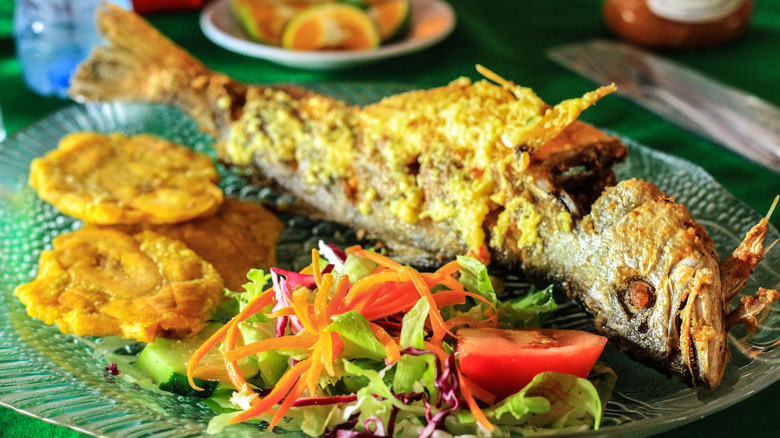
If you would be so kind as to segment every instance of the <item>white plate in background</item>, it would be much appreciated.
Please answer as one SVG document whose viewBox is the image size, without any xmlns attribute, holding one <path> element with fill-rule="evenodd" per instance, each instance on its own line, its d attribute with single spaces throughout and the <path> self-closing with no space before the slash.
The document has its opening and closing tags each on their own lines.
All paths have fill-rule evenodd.
<svg viewBox="0 0 780 438">
<path fill-rule="evenodd" d="M 285 66 L 310 70 L 339 70 L 355 67 L 422 50 L 440 42 L 454 30 L 456 20 L 454 12 L 448 4 L 440 0 L 411 0 L 410 29 L 405 37 L 397 41 L 380 46 L 376 49 L 363 51 L 328 51 L 316 52 L 294 51 L 261 44 L 249 37 L 231 11 L 229 0 L 217 0 L 208 4 L 201 13 L 200 26 L 206 37 L 216 44 L 231 51 L 253 57 L 264 59 Z"/>
</svg>

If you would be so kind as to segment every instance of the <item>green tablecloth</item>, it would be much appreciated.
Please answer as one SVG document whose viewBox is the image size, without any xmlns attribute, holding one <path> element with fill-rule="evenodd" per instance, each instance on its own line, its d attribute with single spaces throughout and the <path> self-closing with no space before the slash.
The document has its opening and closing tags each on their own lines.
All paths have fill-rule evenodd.
<svg viewBox="0 0 780 438">
<path fill-rule="evenodd" d="M 198 14 L 194 12 L 160 14 L 149 17 L 163 32 L 213 68 L 247 82 L 390 81 L 429 87 L 442 85 L 459 76 L 479 77 L 474 67 L 478 63 L 519 84 L 530 86 L 545 100 L 552 103 L 581 94 L 593 88 L 589 82 L 556 65 L 545 57 L 545 50 L 557 45 L 595 38 L 611 38 L 601 19 L 601 0 L 576 1 L 566 0 L 527 1 L 507 0 L 450 0 L 458 19 L 457 29 L 442 43 L 425 51 L 355 70 L 335 73 L 299 71 L 225 51 L 207 40 L 198 27 Z M 758 211 L 764 213 L 780 190 L 780 177 L 710 142 L 680 129 L 620 97 L 610 96 L 583 114 L 582 119 L 636 140 L 648 146 L 698 163 L 736 196 Z M 733 43 L 714 49 L 667 54 L 673 59 L 780 106 L 780 0 L 758 0 L 752 25 L 744 37 Z M 671 437 L 714 436 L 772 436 L 780 432 L 780 382 L 729 408 L 662 435 Z M 23 85 L 11 35 L 12 1 L 0 0 L 0 102 L 7 129 L 12 133 L 68 103 L 54 98 L 40 98 Z M 10 409 L 0 409 L 0 435 L 6 437 L 48 436 L 69 437 L 81 436 L 77 432 L 27 417 Z M 780 223 L 780 213 L 771 220 L 776 227 Z"/>
</svg>

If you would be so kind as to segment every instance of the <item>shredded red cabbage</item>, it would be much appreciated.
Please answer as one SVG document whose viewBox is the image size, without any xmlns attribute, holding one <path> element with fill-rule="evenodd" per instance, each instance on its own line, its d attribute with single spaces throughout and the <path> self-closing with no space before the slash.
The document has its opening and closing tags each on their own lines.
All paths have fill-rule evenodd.
<svg viewBox="0 0 780 438">
<path fill-rule="evenodd" d="M 291 305 L 291 296 L 285 278 L 280 278 L 272 267 L 272 276 L 273 288 L 275 295 L 276 304 L 272 307 L 273 312 Z M 276 336 L 280 337 L 285 335 L 286 329 L 289 325 L 290 331 L 294 334 L 304 329 L 298 317 L 294 316 L 281 316 L 277 317 L 276 332 Z"/>
<path fill-rule="evenodd" d="M 113 362 L 109 365 L 104 367 L 103 375 L 106 382 L 109 383 L 115 383 L 115 376 L 120 374 L 117 364 Z"/>
<path fill-rule="evenodd" d="M 325 397 L 302 397 L 297 399 L 293 404 L 294 407 L 300 407 L 307 406 L 339 404 L 345 403 L 349 403 L 353 402 L 357 400 L 357 395 L 353 394 L 348 395 Z"/>
<path fill-rule="evenodd" d="M 310 274 L 303 274 L 278 268 L 271 268 L 272 274 L 283 275 L 286 279 L 287 285 L 290 290 L 295 290 L 297 287 L 302 286 L 312 290 L 316 288 L 316 283 L 314 275 Z M 333 264 L 329 264 L 322 270 L 322 274 L 330 273 L 334 268 Z"/>
<path fill-rule="evenodd" d="M 349 437 L 356 436 L 351 433 L 359 433 L 353 430 L 358 421 L 359 413 L 354 413 L 346 422 L 336 425 L 332 429 L 328 430 L 323 434 L 321 438 L 328 438 Z M 368 436 L 374 436 L 372 434 Z"/>
<path fill-rule="evenodd" d="M 382 420 L 379 416 L 375 415 L 366 419 L 364 422 L 364 428 L 367 432 L 371 430 L 370 426 L 373 422 L 374 426 L 374 430 L 373 435 L 378 436 L 385 436 L 384 424 L 383 424 Z"/>
<path fill-rule="evenodd" d="M 327 244 L 327 245 L 342 262 L 346 261 L 347 256 L 346 253 L 335 245 L 331 244 Z"/>
<path fill-rule="evenodd" d="M 275 268 L 271 268 L 271 273 L 276 302 L 272 310 L 273 312 L 291 305 L 291 298 L 290 291 L 302 286 L 312 290 L 316 288 L 316 283 L 314 275 L 306 274 Z M 276 336 L 280 337 L 285 335 L 286 328 L 289 326 L 292 334 L 296 334 L 304 329 L 298 317 L 294 316 L 283 316 L 277 317 L 276 332 Z M 329 273 L 335 268 L 332 264 L 328 264 L 322 271 L 323 275 Z"/>
<path fill-rule="evenodd" d="M 427 423 L 420 435 L 421 438 L 427 438 L 433 435 L 434 431 L 438 428 L 448 414 L 459 409 L 461 404 L 460 397 L 460 384 L 456 367 L 454 353 L 450 354 L 443 365 L 443 367 L 438 357 L 431 350 L 424 350 L 410 347 L 403 350 L 401 354 L 410 354 L 415 356 L 419 356 L 425 354 L 433 354 L 435 366 L 435 374 L 434 385 L 438 392 L 436 407 L 439 411 L 432 415 L 432 409 L 426 397 L 422 398 L 426 408 L 426 419 Z M 446 403 L 447 407 L 441 408 Z"/>
</svg>

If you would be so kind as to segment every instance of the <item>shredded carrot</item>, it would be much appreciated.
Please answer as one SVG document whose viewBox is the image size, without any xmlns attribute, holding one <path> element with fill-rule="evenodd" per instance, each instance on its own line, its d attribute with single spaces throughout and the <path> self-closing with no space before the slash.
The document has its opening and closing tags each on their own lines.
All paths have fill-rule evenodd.
<svg viewBox="0 0 780 438">
<path fill-rule="evenodd" d="M 224 359 L 224 354 L 227 354 L 234 349 L 239 331 L 237 326 L 238 322 L 236 322 L 231 324 L 223 341 L 223 359 L 225 363 L 228 377 L 235 389 L 239 391 L 246 386 L 248 389 L 248 384 L 241 372 L 238 366 L 237 361 L 233 360 Z M 251 389 L 248 391 L 252 392 Z"/>
<path fill-rule="evenodd" d="M 283 375 L 269 394 L 264 398 L 250 408 L 242 412 L 229 420 L 230 423 L 239 423 L 254 417 L 263 413 L 279 402 L 290 390 L 296 383 L 300 377 L 311 365 L 311 357 L 296 364 Z"/>
<path fill-rule="evenodd" d="M 475 419 L 486 429 L 491 432 L 495 429 L 494 428 L 476 402 L 473 396 L 473 388 L 470 384 L 471 382 L 464 378 L 460 370 L 457 371 L 460 384 L 461 394 Z"/>
<path fill-rule="evenodd" d="M 466 302 L 466 294 L 462 291 L 443 291 L 432 294 L 437 307 L 441 307 L 449 305 L 462 304 Z"/>
<path fill-rule="evenodd" d="M 450 276 L 457 272 L 461 269 L 461 266 L 457 260 L 454 260 L 444 265 L 435 271 L 435 275 L 436 274 L 443 276 Z"/>
<path fill-rule="evenodd" d="M 275 349 L 283 349 L 308 348 L 315 344 L 319 336 L 307 334 L 299 334 L 301 335 L 269 338 L 248 344 L 228 352 L 223 353 L 224 358 L 231 361 L 263 352 Z"/>
<path fill-rule="evenodd" d="M 269 423 L 268 430 L 272 430 L 282 419 L 285 413 L 290 409 L 306 388 L 305 382 L 300 378 L 291 391 L 287 395 L 282 403 L 274 414 L 271 421 Z"/>
<path fill-rule="evenodd" d="M 429 289 L 417 272 L 408 267 L 404 267 L 403 270 L 412 280 L 420 293 L 421 297 L 425 298 L 428 302 L 430 306 L 429 314 L 433 331 L 433 340 L 438 343 L 442 341 L 446 333 L 455 336 L 445 326 L 441 314 Z"/>
<path fill-rule="evenodd" d="M 390 272 L 383 272 L 374 274 L 360 279 L 351 287 L 346 297 L 346 301 L 352 301 L 357 296 L 371 290 L 372 287 L 381 286 L 385 285 L 387 283 L 396 282 L 400 280 L 397 272 Z"/>
<path fill-rule="evenodd" d="M 288 316 L 292 316 L 296 315 L 294 308 L 290 306 L 286 307 L 284 307 L 277 310 L 267 315 L 270 317 L 273 318 Z"/>
<path fill-rule="evenodd" d="M 429 341 L 425 341 L 424 344 L 426 349 L 433 351 L 439 358 L 443 363 L 448 357 L 448 355 L 440 345 Z"/>
<path fill-rule="evenodd" d="M 274 299 L 274 292 L 272 288 L 269 288 L 259 295 L 244 308 L 234 319 L 239 322 L 243 322 L 251 316 L 259 312 L 272 303 Z"/>
<path fill-rule="evenodd" d="M 230 326 L 228 325 L 224 325 L 204 342 L 193 354 L 188 361 L 186 371 L 189 383 L 192 388 L 198 391 L 202 391 L 204 389 L 197 386 L 194 381 L 194 372 L 198 364 L 206 354 L 224 338 Z"/>
<path fill-rule="evenodd" d="M 404 283 L 387 283 L 377 285 L 370 290 L 363 293 L 353 300 L 348 303 L 348 308 L 363 313 L 368 309 L 381 306 L 389 301 L 399 299 L 402 295 L 409 290 L 408 282 Z"/>
<path fill-rule="evenodd" d="M 294 310 L 296 315 L 305 329 L 310 333 L 316 333 L 317 331 L 310 316 L 308 300 L 309 292 L 306 288 L 301 287 L 292 292 L 292 296 L 291 305 Z"/>
<path fill-rule="evenodd" d="M 375 262 L 380 265 L 397 271 L 402 269 L 404 266 L 378 253 L 371 251 L 363 249 L 357 249 L 352 252 L 356 255 L 361 257 Z"/>
<path fill-rule="evenodd" d="M 327 324 L 327 308 L 328 300 L 330 297 L 330 291 L 333 285 L 333 275 L 329 274 L 324 274 L 321 283 L 318 288 L 315 300 L 315 312 L 319 325 Z"/>
<path fill-rule="evenodd" d="M 385 348 L 385 352 L 388 364 L 396 362 L 400 357 L 400 349 L 398 343 L 380 326 L 375 323 L 370 323 L 369 325 L 372 332 L 377 338 L 377 339 Z"/>
<path fill-rule="evenodd" d="M 268 289 L 262 293 L 246 306 L 244 310 L 237 315 L 231 322 L 222 327 L 216 332 L 194 352 L 188 361 L 186 371 L 189 384 L 193 389 L 200 390 L 204 390 L 194 384 L 194 371 L 197 365 L 214 346 L 224 339 L 233 321 L 243 321 L 252 315 L 258 312 L 269 305 L 273 299 L 273 289 Z"/>
<path fill-rule="evenodd" d="M 486 327 L 490 327 L 493 325 L 489 323 L 485 323 L 465 314 L 460 316 L 456 316 L 447 320 L 445 323 L 445 325 L 449 331 L 456 327 L 467 325 L 477 327 L 475 326 Z"/>
<path fill-rule="evenodd" d="M 327 306 L 326 315 L 336 315 L 344 312 L 339 311 L 344 303 L 346 295 L 349 291 L 350 287 L 349 277 L 346 275 L 342 275 L 337 282 L 335 288 L 333 295 Z"/>
<path fill-rule="evenodd" d="M 319 345 L 315 345 L 312 351 L 312 365 L 306 373 L 305 378 L 309 392 L 309 396 L 314 396 L 319 377 L 323 368 L 323 364 L 321 358 L 321 349 Z"/>
<path fill-rule="evenodd" d="M 335 333 L 323 331 L 320 332 L 319 341 L 322 353 L 321 358 L 322 364 L 328 375 L 332 376 L 336 375 L 333 368 L 333 360 L 334 356 L 333 351 L 333 337 Z"/>
<path fill-rule="evenodd" d="M 376 320 L 400 313 L 406 313 L 413 307 L 419 299 L 419 295 L 414 295 L 410 296 L 407 295 L 399 297 L 394 301 L 381 306 L 371 306 L 367 309 L 363 309 L 361 312 L 369 321 Z"/>
<path fill-rule="evenodd" d="M 482 401 L 489 405 L 494 404 L 496 400 L 496 396 L 487 390 L 478 385 L 466 376 L 461 374 L 459 374 L 460 381 L 465 381 L 471 391 L 471 393 L 474 398 Z"/>
</svg>

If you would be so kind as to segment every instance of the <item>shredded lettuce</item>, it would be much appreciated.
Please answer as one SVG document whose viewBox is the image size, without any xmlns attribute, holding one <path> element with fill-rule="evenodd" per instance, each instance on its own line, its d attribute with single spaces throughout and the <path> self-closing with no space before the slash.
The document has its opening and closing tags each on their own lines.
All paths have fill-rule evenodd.
<svg viewBox="0 0 780 438">
<path fill-rule="evenodd" d="M 557 304 L 554 300 L 553 295 L 553 288 L 550 286 L 542 290 L 535 291 L 533 286 L 529 294 L 518 300 L 513 300 L 501 301 L 497 303 L 499 323 L 499 328 L 510 328 L 541 327 L 543 323 L 557 308 Z"/>
<path fill-rule="evenodd" d="M 348 358 L 365 358 L 379 360 L 383 360 L 386 356 L 385 348 L 377 339 L 370 329 L 369 323 L 363 315 L 353 309 L 332 318 L 332 322 L 327 328 L 328 331 L 335 332 L 339 334 L 343 343 L 343 347 L 342 356 Z"/>
<path fill-rule="evenodd" d="M 568 374 L 555 372 L 544 372 L 536 376 L 525 388 L 483 411 L 495 426 L 504 433 L 537 433 L 543 430 L 574 429 L 587 429 L 591 427 L 598 429 L 603 410 L 603 403 L 598 391 L 591 381 Z M 460 431 L 469 430 L 469 426 L 476 427 L 476 422 L 471 412 L 463 410 L 457 414 Z"/>
<path fill-rule="evenodd" d="M 460 272 L 460 281 L 469 292 L 476 293 L 487 299 L 492 304 L 496 304 L 498 299 L 489 276 L 486 266 L 476 258 L 464 256 L 458 256 L 457 259 L 461 267 Z"/>
<path fill-rule="evenodd" d="M 235 292 L 225 289 L 224 294 L 227 299 L 221 304 L 212 316 L 211 320 L 226 323 L 247 306 L 252 301 L 263 292 L 271 277 L 270 274 L 266 274 L 262 269 L 252 269 L 247 273 L 248 283 L 243 284 L 244 292 Z M 248 322 L 265 322 L 267 319 L 261 311 L 249 318 Z"/>
<path fill-rule="evenodd" d="M 375 270 L 378 264 L 373 261 L 352 255 L 347 255 L 346 259 L 341 270 L 339 272 L 343 275 L 347 275 L 351 284 L 355 284 L 360 279 L 365 277 Z"/>
<path fill-rule="evenodd" d="M 429 303 L 424 299 L 420 299 L 415 305 L 403 318 L 403 323 L 400 335 L 399 347 L 403 349 L 409 347 L 420 349 L 424 349 L 425 323 L 430 307 Z M 402 355 L 398 362 L 395 377 L 393 383 L 393 387 L 397 393 L 409 392 L 413 390 L 415 383 L 426 377 L 426 370 L 430 368 L 432 358 L 423 356 Z M 427 375 L 429 382 L 431 377 Z"/>
<path fill-rule="evenodd" d="M 282 351 L 278 350 L 269 350 L 253 355 L 258 365 L 259 377 L 262 382 L 255 382 L 262 386 L 262 388 L 268 389 L 272 388 L 288 368 L 288 357 L 297 352 Z M 275 336 L 275 321 L 269 321 L 262 323 L 250 323 L 244 322 L 237 324 L 245 344 L 249 344 L 255 342 L 271 338 Z"/>
</svg>

